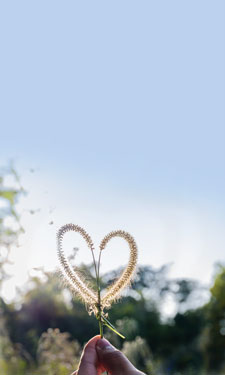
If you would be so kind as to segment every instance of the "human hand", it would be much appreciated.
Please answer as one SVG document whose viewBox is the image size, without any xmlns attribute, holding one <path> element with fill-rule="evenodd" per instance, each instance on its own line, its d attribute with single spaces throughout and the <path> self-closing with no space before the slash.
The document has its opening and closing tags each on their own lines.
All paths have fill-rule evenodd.
<svg viewBox="0 0 225 375">
<path fill-rule="evenodd" d="M 108 371 L 112 375 L 144 375 L 143 373 L 137 370 L 123 354 L 113 346 L 105 339 L 100 339 L 100 336 L 95 336 L 87 343 L 83 351 L 79 365 L 79 369 L 71 375 L 101 375 L 104 371 Z"/>
</svg>

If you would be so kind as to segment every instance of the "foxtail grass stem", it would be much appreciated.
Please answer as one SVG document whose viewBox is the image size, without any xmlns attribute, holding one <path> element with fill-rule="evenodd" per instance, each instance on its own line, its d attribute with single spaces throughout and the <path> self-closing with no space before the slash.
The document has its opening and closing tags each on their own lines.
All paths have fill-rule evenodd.
<svg viewBox="0 0 225 375">
<path fill-rule="evenodd" d="M 92 254 L 94 266 L 95 268 L 96 280 L 98 295 L 98 302 L 97 307 L 98 309 L 97 318 L 99 322 L 99 325 L 100 337 L 103 338 L 103 324 L 102 319 L 101 298 L 100 281 L 100 276 L 99 278 L 100 272 L 100 265 L 101 253 L 100 251 L 98 263 L 98 267 L 97 267 L 95 258 L 93 250 L 92 249 Z"/>
<path fill-rule="evenodd" d="M 100 337 L 103 338 L 103 328 L 102 315 L 101 298 L 100 280 L 100 266 L 101 254 L 101 250 L 99 254 L 98 264 L 98 268 L 96 278 L 97 278 L 98 294 L 98 306 L 99 312 L 98 310 L 99 316 L 99 321 Z"/>
<path fill-rule="evenodd" d="M 98 315 L 99 323 L 100 337 L 103 338 L 103 326 L 101 314 L 102 313 L 101 310 L 101 303 L 100 288 L 98 290 Z"/>
</svg>

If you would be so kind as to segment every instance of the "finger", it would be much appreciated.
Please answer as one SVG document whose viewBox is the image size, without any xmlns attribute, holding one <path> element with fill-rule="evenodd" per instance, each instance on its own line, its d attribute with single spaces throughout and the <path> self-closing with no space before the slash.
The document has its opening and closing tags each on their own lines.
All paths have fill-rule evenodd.
<svg viewBox="0 0 225 375">
<path fill-rule="evenodd" d="M 77 370 L 70 375 L 77 375 L 78 374 L 78 370 Z"/>
<path fill-rule="evenodd" d="M 86 344 L 82 354 L 77 375 L 97 375 L 98 358 L 97 353 L 95 348 L 97 340 L 99 340 L 100 336 L 99 335 L 94 337 Z"/>
<path fill-rule="evenodd" d="M 123 354 L 123 353 L 118 350 L 113 346 L 105 339 L 99 339 L 96 344 L 96 350 L 98 355 L 99 361 L 110 374 L 115 375 L 136 375 L 141 374 L 130 362 Z"/>
</svg>

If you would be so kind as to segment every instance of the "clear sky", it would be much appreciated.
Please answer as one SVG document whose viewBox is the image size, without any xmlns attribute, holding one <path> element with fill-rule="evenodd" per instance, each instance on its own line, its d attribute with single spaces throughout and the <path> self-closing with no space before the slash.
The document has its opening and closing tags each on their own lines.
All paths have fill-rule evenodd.
<svg viewBox="0 0 225 375">
<path fill-rule="evenodd" d="M 225 1 L 127 1 L 22 1 L 0 3 L 0 163 L 5 166 L 9 159 L 14 159 L 23 184 L 30 194 L 19 205 L 26 233 L 21 239 L 21 247 L 13 253 L 14 264 L 11 268 L 14 276 L 5 289 L 6 296 L 13 295 L 15 285 L 21 285 L 26 279 L 28 270 L 42 265 L 49 269 L 56 266 L 55 231 L 60 226 L 70 221 L 85 226 L 97 243 L 108 231 L 118 228 L 128 230 L 134 235 L 139 246 L 140 262 L 158 267 L 172 261 L 171 276 L 196 278 L 207 283 L 211 280 L 215 261 L 225 261 L 225 104 Z M 128 256 L 127 248 L 109 247 L 109 259 L 103 259 L 103 271 L 125 263 Z M 79 251 L 80 260 L 89 261 L 89 252 Z M 41 208 L 35 215 L 28 214 L 27 208 Z"/>
</svg>

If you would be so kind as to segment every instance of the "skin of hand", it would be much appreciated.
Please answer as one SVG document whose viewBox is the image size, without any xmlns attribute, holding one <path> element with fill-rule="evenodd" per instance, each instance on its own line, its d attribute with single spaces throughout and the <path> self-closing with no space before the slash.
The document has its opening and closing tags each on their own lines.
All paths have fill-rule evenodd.
<svg viewBox="0 0 225 375">
<path fill-rule="evenodd" d="M 101 375 L 105 371 L 112 375 L 144 375 L 143 373 L 137 370 L 123 354 L 113 346 L 105 339 L 101 339 L 100 336 L 94 336 L 85 346 L 80 360 L 79 369 L 71 375 Z"/>
</svg>

